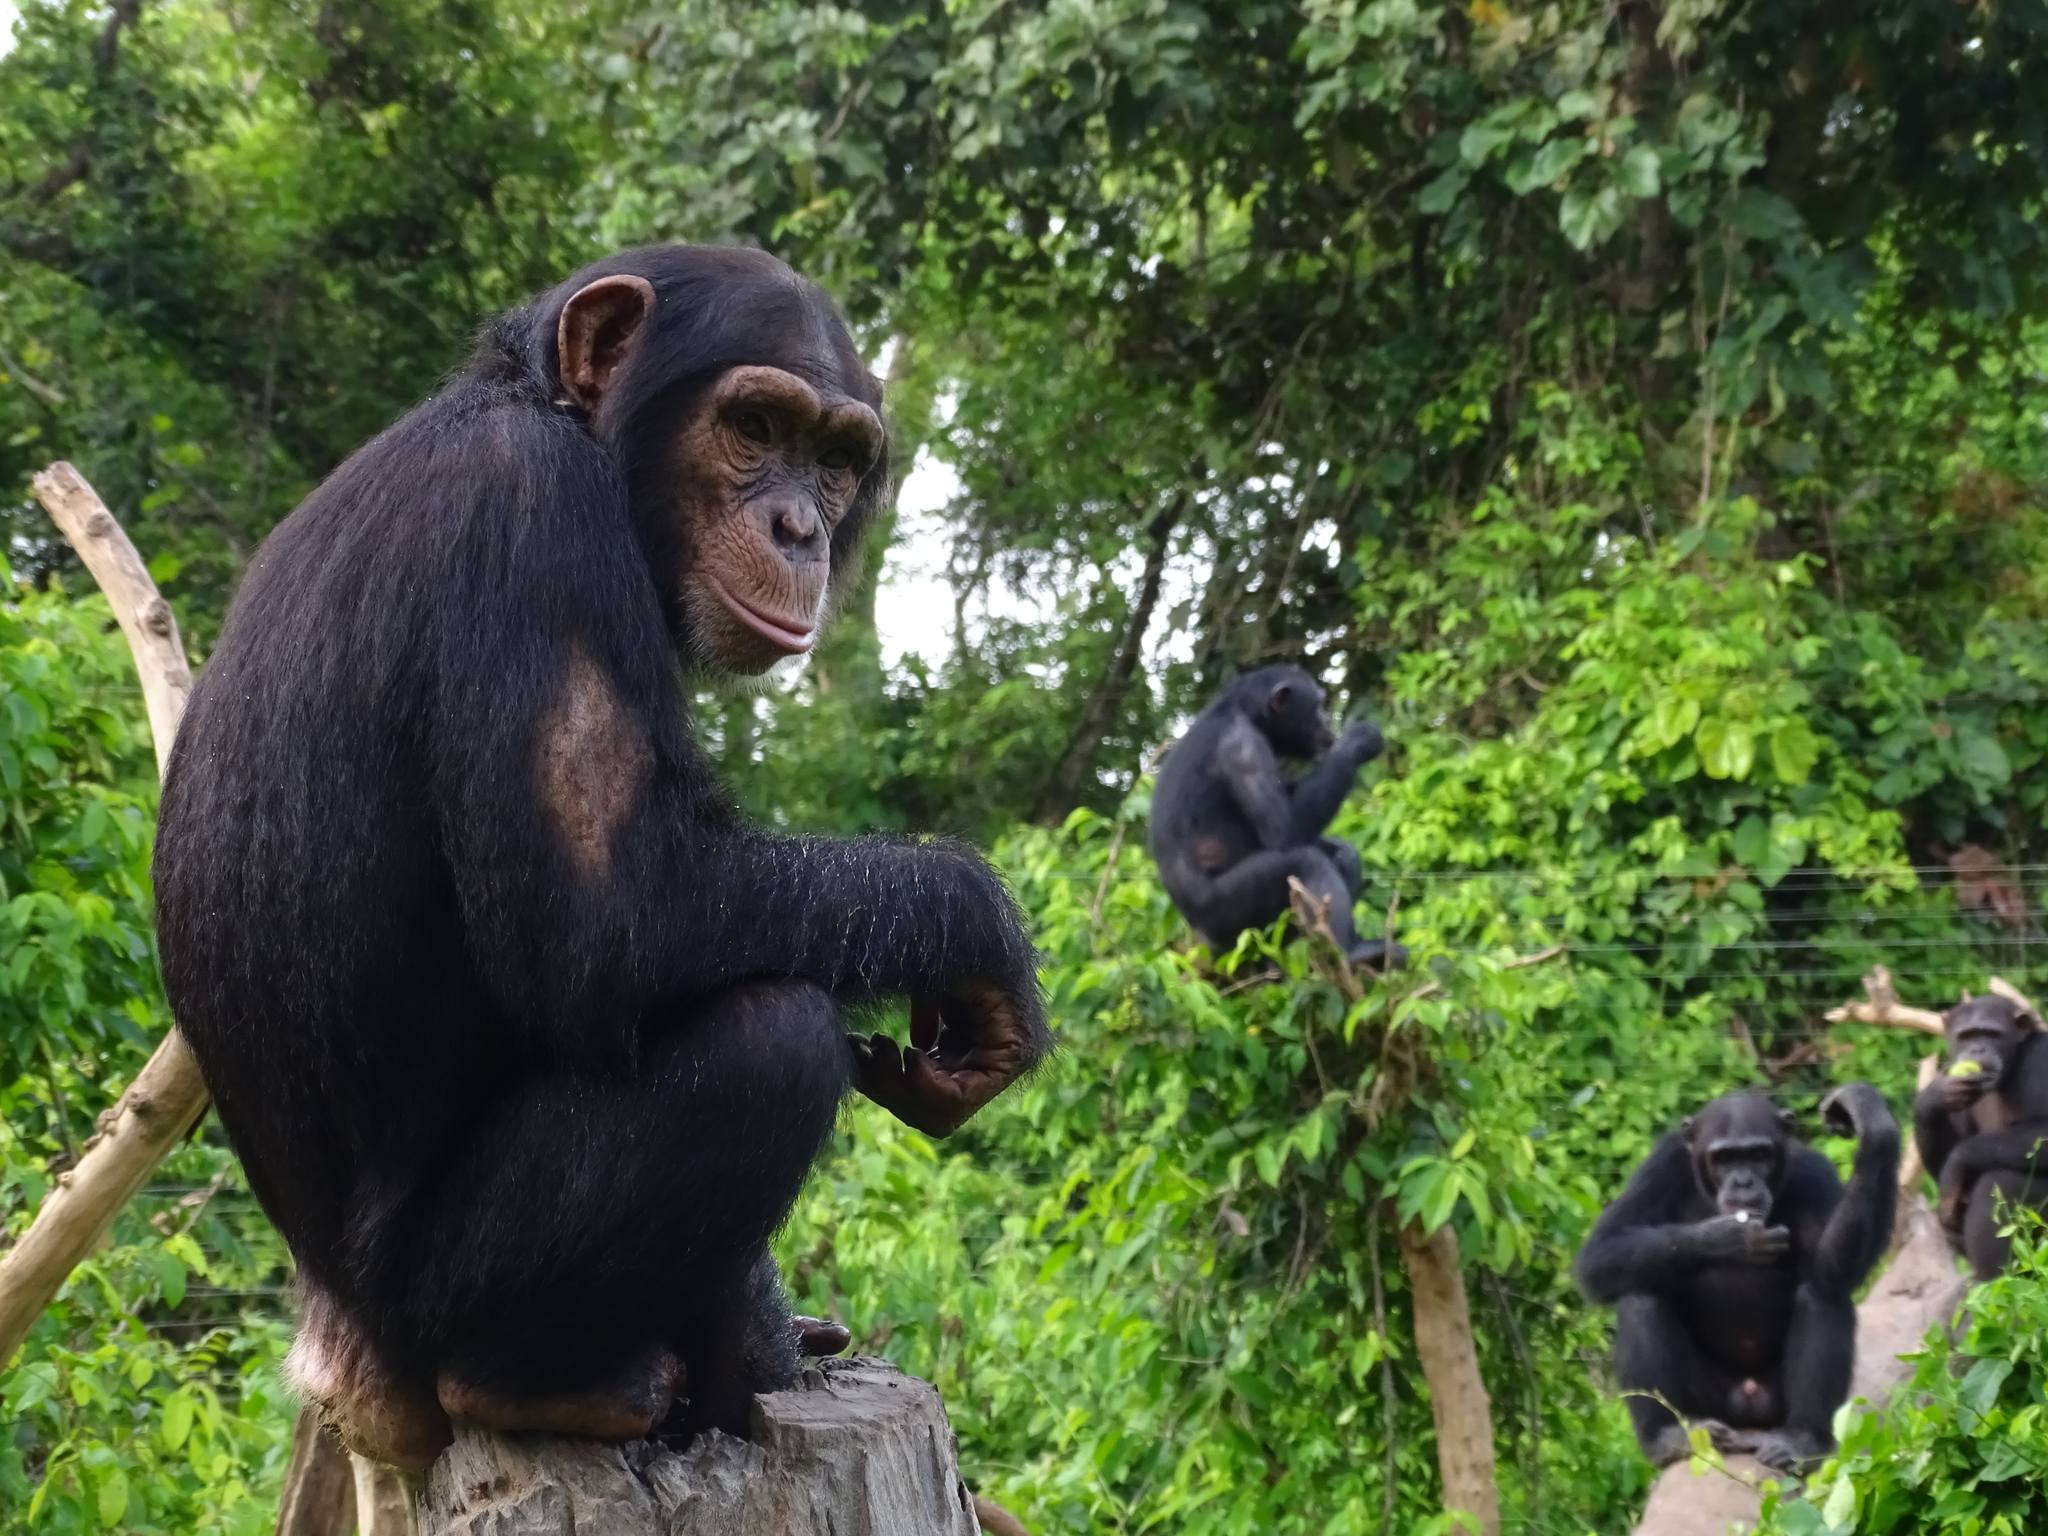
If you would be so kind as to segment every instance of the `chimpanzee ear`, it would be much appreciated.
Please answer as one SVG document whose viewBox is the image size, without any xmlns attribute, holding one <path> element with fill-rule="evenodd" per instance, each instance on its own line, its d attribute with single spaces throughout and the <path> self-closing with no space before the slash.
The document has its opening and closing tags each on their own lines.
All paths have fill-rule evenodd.
<svg viewBox="0 0 2048 1536">
<path fill-rule="evenodd" d="M 1781 1129 L 1789 1136 L 1793 1136 L 1797 1134 L 1799 1127 L 1799 1121 L 1797 1115 L 1792 1111 L 1781 1108 L 1778 1112 L 1778 1121 Z"/>
<path fill-rule="evenodd" d="M 1696 1135 L 1696 1119 L 1689 1116 L 1681 1120 L 1677 1131 L 1683 1144 L 1689 1149 L 1695 1147 Z"/>
<path fill-rule="evenodd" d="M 2038 1031 L 2042 1028 L 2041 1020 L 2036 1013 L 2029 1009 L 2021 1008 L 2016 1010 L 2014 1024 L 2021 1033 L 2030 1033 Z"/>
<path fill-rule="evenodd" d="M 1293 699 L 1294 689 L 1292 683 L 1282 682 L 1275 685 L 1269 693 L 1267 701 L 1267 709 L 1270 714 L 1277 716 L 1285 714 Z"/>
<path fill-rule="evenodd" d="M 587 413 L 595 411 L 617 371 L 639 341 L 655 303 L 655 292 L 649 280 L 628 273 L 596 279 L 576 292 L 564 305 L 558 325 L 558 366 L 562 385 L 569 398 Z"/>
</svg>

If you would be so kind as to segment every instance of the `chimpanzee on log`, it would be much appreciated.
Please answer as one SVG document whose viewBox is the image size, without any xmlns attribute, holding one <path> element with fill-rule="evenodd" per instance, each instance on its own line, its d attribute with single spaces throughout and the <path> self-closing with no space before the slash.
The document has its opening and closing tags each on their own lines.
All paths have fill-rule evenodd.
<svg viewBox="0 0 2048 1536">
<path fill-rule="evenodd" d="M 1827 1157 L 1793 1138 L 1793 1118 L 1754 1093 L 1720 1097 L 1661 1140 L 1596 1224 L 1577 1261 L 1576 1275 L 1589 1298 L 1618 1308 L 1615 1367 L 1641 1447 L 1660 1466 L 1688 1454 L 1687 1433 L 1672 1412 L 1700 1422 L 1724 1454 L 1749 1453 L 1771 1467 L 1791 1471 L 1832 1449 L 1832 1415 L 1848 1395 L 1854 1361 L 1854 1292 L 1888 1248 L 1893 1224 L 1900 1139 L 1895 1120 L 1876 1089 L 1858 1082 L 1835 1090 L 1820 1106 L 1828 1129 L 1858 1138 L 1852 1175 L 1846 1192 Z"/>
<path fill-rule="evenodd" d="M 888 481 L 880 394 L 829 299 L 773 258 L 747 250 L 661 246 L 605 259 L 487 328 L 472 359 L 443 389 L 347 460 L 261 547 L 190 703 L 168 772 L 155 860 L 167 990 L 256 1193 L 297 1257 L 305 1297 L 293 1373 L 352 1446 L 382 1460 L 423 1464 L 450 1439 L 450 1415 L 495 1428 L 625 1439 L 650 1433 L 686 1392 L 678 1427 L 746 1431 L 752 1395 L 794 1380 L 799 1338 L 767 1250 L 851 1087 L 933 1135 L 949 1134 L 1047 1050 L 1033 951 L 1008 891 L 981 857 L 953 843 L 773 835 L 743 821 L 693 741 L 682 678 L 755 675 L 811 646 Z M 844 1033 L 845 1008 L 896 993 L 911 998 L 913 1049 Z"/>
<path fill-rule="evenodd" d="M 1939 1217 L 1982 1280 L 2000 1273 L 2010 1258 L 2010 1240 L 2000 1233 L 1999 1197 L 2048 1211 L 2048 1048 L 2038 1018 L 2002 995 L 1967 999 L 1944 1014 L 1947 1072 L 1918 1094 L 1914 1108 L 1915 1136 L 1923 1163 L 1940 1184 Z"/>
<path fill-rule="evenodd" d="M 1150 821 L 1150 845 L 1168 893 L 1183 916 L 1214 949 L 1229 947 L 1245 930 L 1267 926 L 1290 909 L 1292 878 L 1327 910 L 1332 935 L 1354 965 L 1400 965 L 1406 952 L 1381 940 L 1360 941 L 1354 926 L 1354 906 L 1363 882 L 1359 855 L 1347 841 L 1322 835 L 1355 783 L 1358 771 L 1385 749 L 1381 731 L 1369 722 L 1352 723 L 1337 737 L 1325 717 L 1323 689 L 1300 668 L 1273 665 L 1242 676 L 1201 714 L 1169 754 L 1156 784 Z M 1281 758 L 1316 760 L 1302 776 L 1290 782 L 1279 767 Z"/>
</svg>

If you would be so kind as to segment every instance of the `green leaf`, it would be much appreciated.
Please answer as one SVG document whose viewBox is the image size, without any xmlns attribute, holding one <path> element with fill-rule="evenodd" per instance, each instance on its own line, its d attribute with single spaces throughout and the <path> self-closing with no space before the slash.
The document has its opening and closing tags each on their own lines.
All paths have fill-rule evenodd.
<svg viewBox="0 0 2048 1536">
<path fill-rule="evenodd" d="M 1854 1517 L 1856 1505 L 1856 1490 L 1852 1479 L 1845 1474 L 1837 1477 L 1835 1484 L 1823 1508 L 1823 1518 L 1832 1527 L 1845 1530 L 1849 1528 Z"/>
<path fill-rule="evenodd" d="M 1727 780 L 1747 779 L 1753 765 L 1755 746 L 1754 737 L 1748 725 L 1717 717 L 1703 721 L 1695 734 L 1695 744 L 1704 770 L 1710 777 Z"/>
<path fill-rule="evenodd" d="M 113 1529 L 123 1521 L 127 1513 L 129 1492 L 127 1476 L 119 1467 L 104 1470 L 98 1477 L 96 1495 L 97 1513 L 101 1526 Z"/>
<path fill-rule="evenodd" d="M 159 1429 L 161 1440 L 167 1450 L 177 1451 L 184 1445 L 193 1427 L 195 1415 L 195 1403 L 187 1393 L 180 1391 L 169 1398 L 164 1407 Z"/>
<path fill-rule="evenodd" d="M 1649 198 L 1658 195 L 1661 183 L 1658 153 L 1648 145 L 1636 145 L 1621 160 L 1619 179 L 1624 190 L 1638 198 Z"/>
<path fill-rule="evenodd" d="M 1773 769 L 1780 782 L 1789 785 L 1799 785 L 1807 782 L 1820 757 L 1821 740 L 1804 721 L 1794 720 L 1780 725 L 1771 733 L 1770 746 Z"/>
<path fill-rule="evenodd" d="M 1469 173 L 1460 167 L 1454 166 L 1433 179 L 1417 197 L 1417 210 L 1426 215 L 1441 215 L 1451 208 L 1469 181 Z"/>
</svg>

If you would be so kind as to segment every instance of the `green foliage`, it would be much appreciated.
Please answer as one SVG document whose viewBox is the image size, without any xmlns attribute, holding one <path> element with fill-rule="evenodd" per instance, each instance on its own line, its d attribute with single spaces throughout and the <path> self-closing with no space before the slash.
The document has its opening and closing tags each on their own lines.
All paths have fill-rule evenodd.
<svg viewBox="0 0 2048 1536">
<path fill-rule="evenodd" d="M 205 1139 L 179 1148 L 36 1325 L 19 1361 L 0 1375 L 0 1529 L 60 1533 L 263 1532 L 272 1528 L 291 1418 L 277 1371 L 288 1332 L 282 1309 L 282 1248 L 251 1202 L 224 1147 Z M 0 595 L 0 1245 L 12 1238 L 76 1157 L 98 1111 L 111 1101 L 168 1026 L 149 937 L 147 867 L 156 774 L 126 649 L 103 602 L 17 588 L 8 577 Z"/>
<path fill-rule="evenodd" d="M 2038 1530 L 2048 1518 L 2048 1247 L 2040 1220 L 2022 1212 L 2014 1262 L 2005 1274 L 1971 1293 L 1965 1333 L 1952 1351 L 1939 1330 L 1931 1335 L 1901 1402 L 1883 1417 L 1849 1410 L 1839 1453 L 1797 1498 L 1774 1492 L 1766 1500 L 1761 1536 L 1923 1536 L 2014 1536 Z"/>
</svg>

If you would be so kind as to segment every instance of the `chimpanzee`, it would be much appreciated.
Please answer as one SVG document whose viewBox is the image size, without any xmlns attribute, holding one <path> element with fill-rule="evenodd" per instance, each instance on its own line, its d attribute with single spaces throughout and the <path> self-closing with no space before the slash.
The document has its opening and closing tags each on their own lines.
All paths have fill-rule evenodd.
<svg viewBox="0 0 2048 1536">
<path fill-rule="evenodd" d="M 1999 995 L 1968 998 L 1944 1015 L 1947 1070 L 1915 1098 L 1915 1134 L 1922 1161 L 1940 1183 L 1939 1218 L 1982 1280 L 1998 1275 L 2010 1258 L 2010 1240 L 1999 1233 L 1998 1197 L 2048 1210 L 2048 1052 L 2039 1020 L 2024 1007 Z"/>
<path fill-rule="evenodd" d="M 1723 1453 L 1746 1453 L 1788 1472 L 1832 1449 L 1832 1415 L 1848 1395 L 1854 1359 L 1854 1291 L 1889 1247 L 1900 1140 L 1895 1120 L 1877 1090 L 1859 1082 L 1836 1089 L 1820 1105 L 1826 1128 L 1858 1139 L 1846 1192 L 1827 1157 L 1795 1139 L 1792 1117 L 1751 1092 L 1719 1098 L 1661 1140 L 1593 1230 L 1575 1265 L 1579 1283 L 1592 1301 L 1617 1304 L 1616 1369 L 1642 1449 L 1659 1466 L 1688 1454 L 1687 1433 L 1675 1415 L 1699 1420 Z"/>
<path fill-rule="evenodd" d="M 1370 722 L 1352 723 L 1337 737 L 1325 717 L 1323 689 L 1303 670 L 1290 666 L 1269 666 L 1242 676 L 1201 713 L 1169 754 L 1156 784 L 1150 821 L 1150 846 L 1167 890 L 1180 912 L 1212 948 L 1225 948 L 1246 930 L 1268 925 L 1291 908 L 1290 878 L 1326 907 L 1332 935 L 1354 965 L 1399 965 L 1406 956 L 1401 946 L 1357 938 L 1353 908 L 1362 884 L 1361 860 L 1349 842 L 1322 834 L 1355 783 L 1358 770 L 1384 750 L 1383 734 Z M 1281 773 L 1280 758 L 1317 761 L 1292 782 Z"/>
<path fill-rule="evenodd" d="M 851 1087 L 927 1133 L 945 1136 L 1041 1058 L 1049 1044 L 1032 946 L 1004 884 L 975 852 L 944 841 L 773 835 L 743 820 L 693 741 L 683 680 L 751 676 L 811 647 L 888 480 L 879 390 L 829 299 L 766 253 L 673 246 L 633 250 L 595 264 L 485 328 L 472 358 L 442 389 L 344 462 L 260 547 L 190 703 L 167 776 L 156 855 L 159 933 L 167 990 L 255 1192 L 296 1255 L 305 1300 L 293 1372 L 349 1443 L 378 1458 L 419 1465 L 449 1440 L 449 1420 L 618 1440 L 649 1434 L 683 1397 L 673 1429 L 747 1431 L 752 1394 L 793 1380 L 800 1342 L 768 1250 Z M 912 1046 L 844 1033 L 847 1008 L 897 993 L 911 998 Z"/>
</svg>

